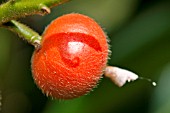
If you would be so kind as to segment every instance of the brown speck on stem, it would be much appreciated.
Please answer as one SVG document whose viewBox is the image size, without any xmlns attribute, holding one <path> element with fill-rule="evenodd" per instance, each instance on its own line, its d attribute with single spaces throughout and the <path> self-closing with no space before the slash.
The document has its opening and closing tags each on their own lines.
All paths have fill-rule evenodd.
<svg viewBox="0 0 170 113">
<path fill-rule="evenodd" d="M 44 14 L 50 14 L 51 12 L 50 8 L 45 5 L 41 4 L 40 7 L 41 5 L 41 10 L 43 13 Z"/>
</svg>

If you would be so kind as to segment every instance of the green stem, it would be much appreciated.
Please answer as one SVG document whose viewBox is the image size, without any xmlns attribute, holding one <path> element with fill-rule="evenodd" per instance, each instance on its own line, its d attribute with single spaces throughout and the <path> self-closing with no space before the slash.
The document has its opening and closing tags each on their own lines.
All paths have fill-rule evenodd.
<svg viewBox="0 0 170 113">
<path fill-rule="evenodd" d="M 42 15 L 50 13 L 50 8 L 54 6 L 58 5 L 64 2 L 69 1 L 67 0 L 9 0 L 9 1 L 1 5 L 0 6 L 0 25 L 2 25 L 2 24 L 7 22 L 13 19 L 18 19 L 16 18 L 24 17 L 30 15 L 38 14 Z"/>
<path fill-rule="evenodd" d="M 42 37 L 36 32 L 27 26 L 21 23 L 14 20 L 11 20 L 11 21 L 5 24 L 5 26 L 2 26 L 16 33 L 25 40 L 31 44 L 37 49 L 39 49 L 41 45 L 40 46 Z"/>
</svg>

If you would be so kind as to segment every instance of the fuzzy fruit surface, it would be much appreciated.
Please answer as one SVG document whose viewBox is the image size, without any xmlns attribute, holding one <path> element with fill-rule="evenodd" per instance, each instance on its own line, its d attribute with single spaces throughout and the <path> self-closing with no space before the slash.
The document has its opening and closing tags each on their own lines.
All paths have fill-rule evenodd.
<svg viewBox="0 0 170 113">
<path fill-rule="evenodd" d="M 51 23 L 46 29 L 44 33 L 40 49 L 35 51 L 32 58 L 32 71 L 35 82 L 42 91 L 44 93 L 48 96 L 59 99 L 70 99 L 78 97 L 83 95 L 91 91 L 97 84 L 102 75 L 107 62 L 108 52 L 108 47 L 107 40 L 105 34 L 99 25 L 92 19 L 84 15 L 78 14 L 68 14 L 58 18 Z"/>
</svg>

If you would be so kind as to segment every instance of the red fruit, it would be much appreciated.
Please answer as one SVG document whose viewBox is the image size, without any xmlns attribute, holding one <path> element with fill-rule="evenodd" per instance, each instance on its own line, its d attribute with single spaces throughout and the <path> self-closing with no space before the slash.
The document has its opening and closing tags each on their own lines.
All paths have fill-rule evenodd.
<svg viewBox="0 0 170 113">
<path fill-rule="evenodd" d="M 99 25 L 95 21 L 88 17 L 84 15 L 78 14 L 67 14 L 56 19 L 48 26 L 43 35 L 43 38 L 40 49 L 35 51 L 32 58 L 32 71 L 35 82 L 38 86 L 45 94 L 54 97 L 52 98 L 65 99 L 70 99 L 78 97 L 83 95 L 87 93 L 92 90 L 92 88 L 96 86 L 102 74 L 107 62 L 108 52 L 108 46 L 105 34 Z"/>
</svg>

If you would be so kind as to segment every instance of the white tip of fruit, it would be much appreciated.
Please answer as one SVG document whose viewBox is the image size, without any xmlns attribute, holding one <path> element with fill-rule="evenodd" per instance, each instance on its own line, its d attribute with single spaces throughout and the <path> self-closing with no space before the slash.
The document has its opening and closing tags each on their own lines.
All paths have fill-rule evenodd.
<svg viewBox="0 0 170 113">
<path fill-rule="evenodd" d="M 116 67 L 111 66 L 107 66 L 105 69 L 105 75 L 104 73 L 105 76 L 110 78 L 117 86 L 122 87 L 126 82 L 126 81 L 130 82 L 135 80 L 138 79 L 138 75 L 130 71 Z"/>
<path fill-rule="evenodd" d="M 130 71 L 116 67 L 112 66 L 108 66 L 105 68 L 105 72 L 104 75 L 112 80 L 117 86 L 121 87 L 127 82 L 125 81 L 129 82 L 133 81 L 137 79 L 146 80 L 149 82 L 151 82 L 153 86 L 156 86 L 157 85 L 156 82 L 155 82 L 148 78 L 142 77 L 140 77 L 136 74 Z"/>
</svg>

